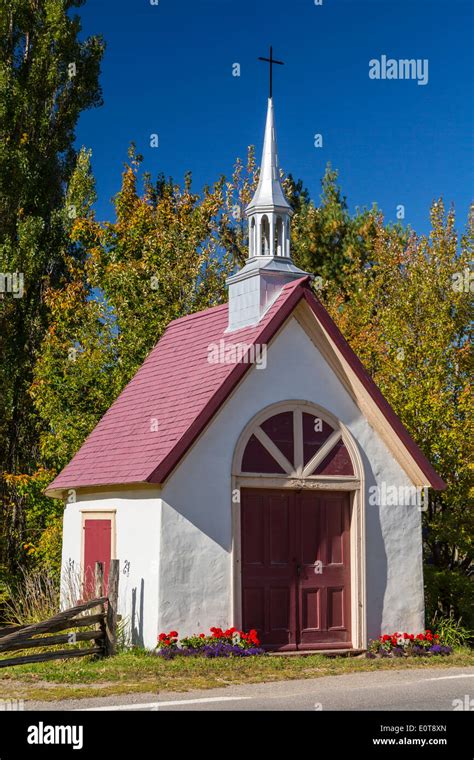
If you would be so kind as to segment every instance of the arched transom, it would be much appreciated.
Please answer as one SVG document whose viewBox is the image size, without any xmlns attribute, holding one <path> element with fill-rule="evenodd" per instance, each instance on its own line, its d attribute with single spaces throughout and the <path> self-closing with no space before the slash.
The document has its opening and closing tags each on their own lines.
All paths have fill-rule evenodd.
<svg viewBox="0 0 474 760">
<path fill-rule="evenodd" d="M 354 463 L 339 425 L 311 409 L 295 408 L 274 413 L 256 423 L 247 434 L 240 463 L 240 474 L 245 475 L 259 474 L 305 478 L 354 478 L 355 472 Z"/>
</svg>

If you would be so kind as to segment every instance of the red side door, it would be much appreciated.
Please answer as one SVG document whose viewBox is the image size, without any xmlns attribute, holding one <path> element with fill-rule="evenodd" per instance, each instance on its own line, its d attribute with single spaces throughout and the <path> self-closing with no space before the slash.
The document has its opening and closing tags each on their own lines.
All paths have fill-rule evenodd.
<svg viewBox="0 0 474 760">
<path fill-rule="evenodd" d="M 256 489 L 243 489 L 241 506 L 242 582 L 242 612 L 244 629 L 256 628 L 265 647 L 279 649 L 351 647 L 350 621 L 350 503 L 348 494 L 336 492 L 320 493 L 307 491 L 299 492 Z"/>
<path fill-rule="evenodd" d="M 110 519 L 85 519 L 84 524 L 84 588 L 83 595 L 85 599 L 95 597 L 95 566 L 96 562 L 102 562 L 104 567 L 104 574 L 105 592 L 107 587 L 109 569 L 111 557 L 111 550 L 112 528 Z"/>
</svg>

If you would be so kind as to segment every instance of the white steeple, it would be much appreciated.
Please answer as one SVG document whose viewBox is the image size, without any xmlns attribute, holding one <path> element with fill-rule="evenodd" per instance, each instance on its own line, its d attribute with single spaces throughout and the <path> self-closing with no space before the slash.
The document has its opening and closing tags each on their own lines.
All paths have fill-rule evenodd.
<svg viewBox="0 0 474 760">
<path fill-rule="evenodd" d="M 285 196 L 281 182 L 274 117 L 273 99 L 269 97 L 263 151 L 258 185 L 253 198 L 246 210 L 249 227 L 249 256 L 245 265 L 240 271 L 228 278 L 227 282 L 229 289 L 229 322 L 228 331 L 258 323 L 263 315 L 275 300 L 285 284 L 307 274 L 294 265 L 291 259 L 290 244 L 290 222 L 293 211 Z"/>
<path fill-rule="evenodd" d="M 274 115 L 273 99 L 269 97 L 268 105 L 262 159 L 258 185 L 253 198 L 247 209 L 247 215 L 259 208 L 271 211 L 278 209 L 285 213 L 292 213 L 291 207 L 284 194 L 280 179 L 280 173 Z"/>
</svg>

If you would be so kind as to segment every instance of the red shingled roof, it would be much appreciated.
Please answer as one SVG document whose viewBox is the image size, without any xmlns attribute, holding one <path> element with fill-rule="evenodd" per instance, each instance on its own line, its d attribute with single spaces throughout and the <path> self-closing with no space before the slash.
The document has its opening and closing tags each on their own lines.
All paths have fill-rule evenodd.
<svg viewBox="0 0 474 760">
<path fill-rule="evenodd" d="M 268 344 L 301 299 L 305 299 L 407 448 L 434 488 L 443 489 L 445 485 L 410 436 L 345 340 L 325 309 L 317 300 L 307 285 L 308 276 L 287 284 L 258 325 L 225 334 L 228 321 L 228 304 L 197 313 L 173 321 L 135 375 L 97 425 L 71 461 L 48 487 L 47 491 L 88 486 L 140 483 L 160 483 L 165 480 L 249 368 L 249 363 L 208 363 L 208 345 L 223 340 L 227 343 Z M 154 419 L 159 425 L 156 432 L 150 431 Z"/>
</svg>

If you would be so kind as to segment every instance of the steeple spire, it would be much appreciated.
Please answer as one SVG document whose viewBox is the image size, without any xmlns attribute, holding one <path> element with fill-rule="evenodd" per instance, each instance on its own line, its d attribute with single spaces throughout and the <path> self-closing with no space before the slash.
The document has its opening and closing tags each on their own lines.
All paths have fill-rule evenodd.
<svg viewBox="0 0 474 760">
<path fill-rule="evenodd" d="M 249 259 L 258 256 L 265 256 L 290 258 L 290 221 L 293 211 L 285 196 L 281 182 L 278 155 L 273 100 L 269 97 L 268 104 L 262 159 L 258 185 L 252 200 L 246 210 L 246 215 L 249 221 Z"/>
<path fill-rule="evenodd" d="M 262 159 L 258 185 L 253 198 L 246 211 L 247 215 L 258 209 L 270 211 L 279 210 L 292 214 L 290 205 L 286 198 L 281 184 L 274 115 L 273 98 L 268 98 L 268 105 Z"/>
<path fill-rule="evenodd" d="M 243 268 L 227 280 L 229 291 L 229 332 L 258 323 L 264 314 L 278 296 L 285 284 L 306 275 L 304 271 L 295 266 L 291 260 L 290 243 L 290 222 L 293 211 L 285 196 L 280 177 L 274 114 L 273 98 L 269 97 L 262 158 L 258 185 L 252 200 L 246 209 L 249 227 L 249 256 Z"/>
</svg>

